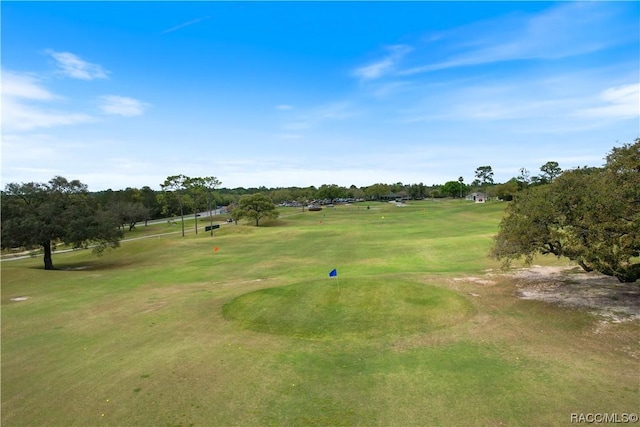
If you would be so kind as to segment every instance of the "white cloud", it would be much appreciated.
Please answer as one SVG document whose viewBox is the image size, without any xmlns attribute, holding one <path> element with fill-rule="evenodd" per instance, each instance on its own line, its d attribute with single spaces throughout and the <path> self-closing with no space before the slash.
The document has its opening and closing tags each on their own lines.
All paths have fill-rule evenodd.
<svg viewBox="0 0 640 427">
<path fill-rule="evenodd" d="M 406 81 L 391 81 L 373 85 L 369 88 L 371 94 L 376 98 L 385 98 L 399 94 L 407 91 L 416 87 L 413 83 Z"/>
<path fill-rule="evenodd" d="M 592 118 L 617 118 L 622 119 L 640 117 L 640 84 L 629 84 L 627 85 L 619 86 L 606 89 L 598 95 L 599 106 L 578 110 L 575 115 L 579 117 Z"/>
<path fill-rule="evenodd" d="M 395 123 L 410 125 L 420 128 L 427 124 L 432 127 L 449 126 L 453 123 L 463 123 L 467 126 L 481 126 L 519 134 L 528 133 L 566 134 L 606 128 L 617 122 L 637 118 L 640 114 L 640 85 L 634 82 L 637 78 L 624 67 L 605 67 L 595 69 L 583 69 L 559 74 L 529 73 L 495 77 L 479 76 L 475 78 L 452 80 L 413 86 L 412 99 L 398 107 L 392 117 Z"/>
<path fill-rule="evenodd" d="M 558 59 L 597 51 L 621 43 L 634 40 L 633 34 L 637 34 L 638 27 L 628 28 L 611 19 L 618 10 L 611 8 L 611 4 L 601 5 L 596 2 L 586 3 L 571 3 L 550 7 L 537 15 L 511 15 L 454 29 L 438 40 L 448 43 L 451 54 L 440 60 L 435 60 L 428 64 L 416 66 L 399 71 L 398 75 L 411 75 L 450 68 L 514 60 L 533 59 Z M 424 56 L 431 56 L 429 51 L 424 50 Z"/>
<path fill-rule="evenodd" d="M 48 102 L 60 98 L 44 88 L 36 77 L 31 74 L 14 72 L 2 70 L 2 123 L 3 131 L 26 131 L 37 128 L 48 128 L 63 125 L 68 125 L 88 122 L 94 120 L 89 114 L 58 111 L 31 104 L 35 102 Z"/>
<path fill-rule="evenodd" d="M 286 131 L 299 131 L 306 130 L 317 127 L 324 123 L 331 121 L 338 121 L 347 119 L 358 115 L 360 113 L 354 109 L 350 102 L 344 101 L 325 104 L 311 109 L 306 112 L 299 115 L 283 125 L 282 129 Z"/>
<path fill-rule="evenodd" d="M 189 21 L 183 23 L 165 30 L 160 33 L 162 34 L 166 34 L 180 29 L 194 24 L 208 19 L 211 17 L 209 16 L 204 16 L 206 17 L 197 18 L 193 20 Z"/>
<path fill-rule="evenodd" d="M 389 53 L 382 59 L 376 62 L 360 67 L 353 71 L 353 75 L 362 79 L 365 80 L 377 79 L 393 71 L 404 56 L 413 50 L 411 47 L 404 45 L 394 45 L 386 48 Z"/>
<path fill-rule="evenodd" d="M 359 77 L 365 79 L 374 79 L 380 77 L 384 72 L 389 70 L 393 66 L 394 62 L 388 57 L 376 62 L 359 68 L 354 71 L 354 74 Z"/>
<path fill-rule="evenodd" d="M 10 97 L 19 98 L 38 100 L 50 100 L 54 98 L 53 94 L 43 87 L 37 77 L 31 74 L 20 74 L 5 70 L 2 70 L 2 95 Z"/>
<path fill-rule="evenodd" d="M 84 61 L 74 54 L 67 52 L 57 52 L 50 50 L 45 51 L 54 58 L 58 67 L 64 75 L 73 78 L 85 80 L 91 80 L 100 78 L 103 79 L 108 79 L 108 71 L 104 70 L 102 66 Z"/>
<path fill-rule="evenodd" d="M 95 119 L 89 115 L 81 113 L 74 113 L 40 108 L 18 102 L 14 99 L 8 98 L 3 99 L 2 118 L 3 131 L 25 131 L 40 128 L 48 128 L 63 125 L 69 125 L 89 122 Z"/>
<path fill-rule="evenodd" d="M 351 107 L 350 103 L 346 102 L 336 102 L 334 103 L 327 104 L 317 109 L 317 110 L 314 114 L 320 119 L 325 120 L 329 119 L 336 120 L 340 120 L 352 117 L 357 114 Z"/>
<path fill-rule="evenodd" d="M 114 95 L 107 95 L 99 98 L 99 109 L 106 114 L 126 116 L 135 116 L 142 115 L 148 106 L 148 104 L 133 98 Z"/>
<path fill-rule="evenodd" d="M 60 110 L 43 103 L 49 103 L 63 99 L 63 98 L 49 91 L 36 76 L 30 73 L 19 73 L 2 69 L 2 122 L 3 132 L 22 132 L 40 128 L 48 128 L 85 123 L 95 121 L 96 117 L 83 112 L 73 112 Z M 99 108 L 103 113 L 124 116 L 135 116 L 143 114 L 148 104 L 133 98 L 113 95 L 99 97 Z"/>
</svg>

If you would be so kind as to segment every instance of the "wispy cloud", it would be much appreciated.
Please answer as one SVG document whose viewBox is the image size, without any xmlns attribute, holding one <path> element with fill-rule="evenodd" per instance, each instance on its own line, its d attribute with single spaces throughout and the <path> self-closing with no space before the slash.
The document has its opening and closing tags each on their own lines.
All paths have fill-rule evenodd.
<svg viewBox="0 0 640 427">
<path fill-rule="evenodd" d="M 81 113 L 74 113 L 40 108 L 28 105 L 18 102 L 14 99 L 3 99 L 3 106 L 2 117 L 3 129 L 6 131 L 25 131 L 37 128 L 49 128 L 62 125 L 69 125 L 89 122 L 94 119 L 89 115 Z"/>
<path fill-rule="evenodd" d="M 574 116 L 588 118 L 613 118 L 622 119 L 640 117 L 640 84 L 629 84 L 625 85 L 609 88 L 601 92 L 597 98 L 597 105 L 590 108 L 581 109 L 576 112 Z"/>
<path fill-rule="evenodd" d="M 92 117 L 88 114 L 59 111 L 45 108 L 41 105 L 33 105 L 34 102 L 48 102 L 61 98 L 48 91 L 35 76 L 25 73 L 18 73 L 2 70 L 2 125 L 4 131 L 25 131 L 37 128 L 48 128 L 61 125 L 69 125 L 93 121 Z"/>
<path fill-rule="evenodd" d="M 285 111 L 293 109 L 294 108 L 290 105 L 284 104 L 280 104 L 275 107 L 276 109 L 281 111 Z"/>
<path fill-rule="evenodd" d="M 372 84 L 368 89 L 371 95 L 378 99 L 387 98 L 391 96 L 400 94 L 416 88 L 412 82 L 408 81 L 396 80 L 398 81 L 383 81 Z"/>
<path fill-rule="evenodd" d="M 206 17 L 202 17 L 191 20 L 170 28 L 162 31 L 161 34 L 165 34 L 176 31 L 180 29 L 197 23 L 212 18 L 209 16 L 204 16 Z"/>
<path fill-rule="evenodd" d="M 45 52 L 55 58 L 56 64 L 63 74 L 69 77 L 83 80 L 104 79 L 108 79 L 108 72 L 100 65 L 91 63 L 83 60 L 73 53 L 65 52 L 57 52 L 52 50 L 48 50 Z"/>
<path fill-rule="evenodd" d="M 632 75 L 626 76 L 617 68 L 605 67 L 601 69 L 581 70 L 552 75 L 517 74 L 510 78 L 480 78 L 470 81 L 452 81 L 447 85 L 430 84 L 414 89 L 415 101 L 398 108 L 395 116 L 398 123 L 419 128 L 421 124 L 428 124 L 434 128 L 443 125 L 449 126 L 453 123 L 464 123 L 465 127 L 491 128 L 500 129 L 505 133 L 524 134 L 583 132 L 605 128 L 640 116 L 640 86 Z"/>
<path fill-rule="evenodd" d="M 386 48 L 388 52 L 382 59 L 364 66 L 358 68 L 353 71 L 353 75 L 363 80 L 377 79 L 393 71 L 404 56 L 413 50 L 412 48 L 406 45 L 393 45 Z"/>
<path fill-rule="evenodd" d="M 57 95 L 48 90 L 36 75 L 29 73 L 19 73 L 2 69 L 2 126 L 4 132 L 23 132 L 41 128 L 48 128 L 72 125 L 90 122 L 97 120 L 96 116 L 83 112 L 64 111 L 56 107 L 57 103 L 66 99 L 61 96 Z M 105 114 L 124 116 L 137 116 L 143 114 L 149 104 L 133 98 L 113 95 L 108 95 L 98 98 L 98 108 Z"/>
<path fill-rule="evenodd" d="M 27 73 L 17 73 L 6 70 L 2 70 L 2 95 L 4 96 L 35 100 L 50 100 L 55 97 L 53 94 L 42 86 L 40 81 L 35 75 Z"/>
<path fill-rule="evenodd" d="M 113 95 L 107 95 L 99 98 L 99 107 L 102 112 L 106 114 L 125 116 L 135 116 L 142 115 L 149 104 L 148 104 L 136 99 L 128 97 Z"/>
<path fill-rule="evenodd" d="M 604 5 L 597 2 L 581 3 L 562 4 L 552 7 L 536 15 L 511 15 L 454 29 L 441 36 L 436 42 L 448 43 L 449 56 L 445 51 L 441 60 L 435 59 L 426 64 L 415 66 L 399 71 L 399 75 L 410 75 L 456 67 L 477 65 L 504 61 L 530 59 L 558 59 L 592 52 L 637 39 L 637 27 L 621 26 L 619 22 L 612 19 L 620 12 L 609 4 Z M 425 56 L 431 56 L 427 51 L 420 51 Z"/>
<path fill-rule="evenodd" d="M 291 131 L 297 132 L 317 127 L 326 122 L 344 120 L 358 115 L 360 113 L 354 109 L 353 105 L 348 101 L 331 103 L 322 105 L 311 109 L 305 113 L 301 113 L 283 125 L 282 128 L 287 134 Z"/>
</svg>

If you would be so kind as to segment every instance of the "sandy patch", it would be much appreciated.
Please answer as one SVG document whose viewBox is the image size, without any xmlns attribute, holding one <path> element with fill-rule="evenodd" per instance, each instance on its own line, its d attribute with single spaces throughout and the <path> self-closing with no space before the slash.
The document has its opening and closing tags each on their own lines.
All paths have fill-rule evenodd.
<svg viewBox="0 0 640 427">
<path fill-rule="evenodd" d="M 516 293 L 520 298 L 550 302 L 565 306 L 589 308 L 592 313 L 602 316 L 612 322 L 619 322 L 640 319 L 640 286 L 636 283 L 621 283 L 615 278 L 596 273 L 587 273 L 576 267 L 553 267 L 531 266 L 533 267 L 517 270 L 512 276 L 519 279 Z"/>
<path fill-rule="evenodd" d="M 482 285 L 494 285 L 496 282 L 493 280 L 476 277 L 465 277 L 463 278 L 453 278 L 454 283 L 455 282 L 470 282 Z"/>
<path fill-rule="evenodd" d="M 28 297 L 26 296 L 21 296 L 19 297 L 15 297 L 9 299 L 12 301 L 24 301 L 28 299 Z"/>
</svg>

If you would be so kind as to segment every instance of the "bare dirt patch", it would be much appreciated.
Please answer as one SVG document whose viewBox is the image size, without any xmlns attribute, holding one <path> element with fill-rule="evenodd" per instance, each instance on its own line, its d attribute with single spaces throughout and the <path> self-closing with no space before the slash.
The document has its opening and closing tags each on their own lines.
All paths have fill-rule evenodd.
<svg viewBox="0 0 640 427">
<path fill-rule="evenodd" d="M 481 278 L 477 277 L 465 277 L 463 278 L 453 278 L 454 283 L 455 282 L 471 282 L 482 285 L 493 285 L 496 283 L 494 280 Z"/>
<path fill-rule="evenodd" d="M 565 306 L 589 308 L 592 313 L 602 316 L 608 321 L 617 323 L 627 321 L 640 319 L 640 286 L 636 283 L 620 283 L 617 279 L 596 273 L 586 273 L 576 267 L 544 267 L 538 265 L 518 270 L 511 275 L 517 279 L 517 288 L 516 293 L 520 298 L 550 302 Z"/>
</svg>

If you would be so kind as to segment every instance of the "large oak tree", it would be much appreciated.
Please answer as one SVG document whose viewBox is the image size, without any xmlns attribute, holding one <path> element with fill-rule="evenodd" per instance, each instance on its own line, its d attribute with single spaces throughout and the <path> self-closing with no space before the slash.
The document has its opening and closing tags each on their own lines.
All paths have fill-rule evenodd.
<svg viewBox="0 0 640 427">
<path fill-rule="evenodd" d="M 279 213 L 272 199 L 261 193 L 257 193 L 255 194 L 242 196 L 239 201 L 237 207 L 233 212 L 233 216 L 236 218 L 246 218 L 254 220 L 257 227 L 261 219 L 266 218 L 277 218 Z"/>
<path fill-rule="evenodd" d="M 607 161 L 603 168 L 580 168 L 562 173 L 549 184 L 531 188 L 517 194 L 514 200 L 507 208 L 492 250 L 492 255 L 508 264 L 511 260 L 523 258 L 530 263 L 536 254 L 552 254 L 573 260 L 587 271 L 597 271 L 617 278 L 623 282 L 634 282 L 640 278 L 640 139 L 636 139 L 634 143 L 613 149 L 607 157 Z"/>
<path fill-rule="evenodd" d="M 44 269 L 53 271 L 52 250 L 57 243 L 69 244 L 74 248 L 84 248 L 94 244 L 94 251 L 99 253 L 108 247 L 118 247 L 123 234 L 119 227 L 119 221 L 111 212 L 99 210 L 96 200 L 89 195 L 86 185 L 77 180 L 69 181 L 62 177 L 56 176 L 47 183 L 9 183 L 2 194 L 2 248 L 23 247 L 29 249 L 40 246 L 44 249 Z"/>
</svg>

